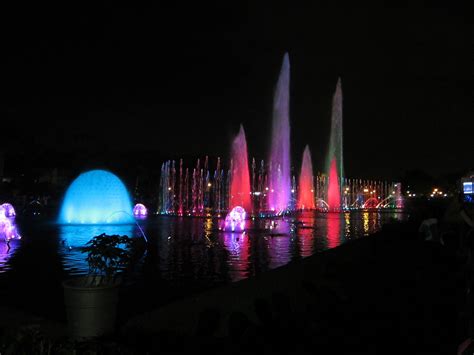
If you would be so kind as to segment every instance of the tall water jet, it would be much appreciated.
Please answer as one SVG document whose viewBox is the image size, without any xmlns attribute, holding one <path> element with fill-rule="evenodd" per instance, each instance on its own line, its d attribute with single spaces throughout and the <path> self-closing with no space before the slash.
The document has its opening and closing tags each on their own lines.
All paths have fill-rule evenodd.
<svg viewBox="0 0 474 355">
<path fill-rule="evenodd" d="M 232 164 L 230 188 L 229 203 L 229 210 L 232 210 L 234 207 L 239 206 L 243 207 L 249 213 L 252 209 L 250 190 L 250 182 L 247 147 L 245 132 L 243 127 L 241 124 L 239 132 L 233 142 L 231 153 Z"/>
<path fill-rule="evenodd" d="M 268 179 L 269 185 L 269 189 L 267 197 L 268 204 L 268 208 L 273 211 L 283 211 L 288 208 L 290 201 L 291 180 L 290 179 L 290 136 L 289 113 L 289 97 L 290 65 L 288 55 L 289 54 L 285 53 L 274 95 L 272 129 L 272 140 L 269 164 L 269 175 Z"/>
<path fill-rule="evenodd" d="M 310 150 L 307 144 L 303 153 L 303 157 L 300 175 L 299 177 L 297 207 L 299 209 L 315 209 L 314 196 L 313 171 Z"/>
<path fill-rule="evenodd" d="M 332 105 L 331 127 L 327 162 L 327 168 L 329 180 L 327 184 L 327 196 L 330 211 L 339 211 L 341 208 L 341 186 L 340 182 L 343 176 L 343 141 L 342 118 L 342 96 L 341 81 L 339 77 L 333 98 Z"/>
<path fill-rule="evenodd" d="M 341 194 L 340 189 L 338 172 L 336 159 L 332 159 L 329 170 L 329 178 L 327 191 L 329 210 L 334 211 L 340 210 L 341 204 Z"/>
<path fill-rule="evenodd" d="M 124 184 L 117 176 L 110 172 L 103 170 L 93 170 L 81 174 L 71 183 L 65 195 L 60 212 L 58 222 L 62 224 L 86 224 L 129 223 L 133 222 L 132 207 L 130 196 Z"/>
</svg>

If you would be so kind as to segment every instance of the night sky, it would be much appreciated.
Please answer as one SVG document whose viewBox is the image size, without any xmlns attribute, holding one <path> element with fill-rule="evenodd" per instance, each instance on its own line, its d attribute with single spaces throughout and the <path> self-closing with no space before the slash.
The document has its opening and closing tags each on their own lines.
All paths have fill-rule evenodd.
<svg viewBox="0 0 474 355">
<path fill-rule="evenodd" d="M 115 2 L 84 6 L 82 2 L 50 4 L 42 2 L 34 9 L 18 4 L 4 10 L 2 51 L 4 60 L 2 77 L 0 149 L 9 158 L 16 152 L 46 156 L 53 161 L 80 155 L 93 160 L 96 155 L 119 155 L 125 152 L 155 154 L 159 166 L 163 157 L 228 156 L 232 137 L 243 123 L 246 131 L 250 155 L 266 159 L 269 142 L 273 92 L 283 55 L 287 50 L 291 64 L 291 120 L 292 156 L 298 165 L 305 144 L 309 144 L 316 170 L 322 170 L 329 137 L 331 101 L 337 78 L 341 76 L 344 99 L 344 150 L 346 174 L 351 177 L 393 178 L 410 169 L 419 169 L 436 175 L 473 169 L 473 53 L 472 49 L 473 27 L 468 8 L 425 8 L 418 6 L 404 8 L 354 9 L 317 6 L 313 7 L 277 6 L 271 2 L 241 1 L 237 7 L 225 1 L 188 4 L 178 2 L 174 5 L 137 5 Z"/>
</svg>

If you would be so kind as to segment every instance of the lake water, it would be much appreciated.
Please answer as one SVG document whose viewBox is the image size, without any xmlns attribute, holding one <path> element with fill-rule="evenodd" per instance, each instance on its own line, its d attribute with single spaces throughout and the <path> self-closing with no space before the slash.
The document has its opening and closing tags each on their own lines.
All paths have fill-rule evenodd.
<svg viewBox="0 0 474 355">
<path fill-rule="evenodd" d="M 104 233 L 134 236 L 140 238 L 145 234 L 148 240 L 149 248 L 137 268 L 137 276 L 141 275 L 140 269 L 146 268 L 146 274 L 162 279 L 182 282 L 191 279 L 220 283 L 225 282 L 236 281 L 256 275 L 291 262 L 337 246 L 347 241 L 369 235 L 381 229 L 382 225 L 392 220 L 405 220 L 406 214 L 394 211 L 360 211 L 340 214 L 332 213 L 303 212 L 291 217 L 280 219 L 264 219 L 248 220 L 246 233 L 232 233 L 219 230 L 222 220 L 210 218 L 191 218 L 183 217 L 151 216 L 132 225 L 59 225 L 39 220 L 17 220 L 17 226 L 22 236 L 21 240 L 12 241 L 9 250 L 4 242 L 0 242 L 0 274 L 6 276 L 16 270 L 34 268 L 35 263 L 68 277 L 87 273 L 88 269 L 84 254 L 78 249 L 94 236 Z M 49 266 L 46 265 L 51 259 L 56 261 Z"/>
</svg>

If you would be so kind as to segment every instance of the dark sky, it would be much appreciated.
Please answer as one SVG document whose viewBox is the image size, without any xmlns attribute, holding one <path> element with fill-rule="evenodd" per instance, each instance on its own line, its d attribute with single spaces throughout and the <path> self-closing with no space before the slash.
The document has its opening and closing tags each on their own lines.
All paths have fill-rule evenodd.
<svg viewBox="0 0 474 355">
<path fill-rule="evenodd" d="M 197 2 L 191 6 L 182 3 L 137 5 L 133 2 L 96 2 L 92 6 L 64 1 L 56 4 L 42 2 L 31 9 L 19 4 L 3 10 L 2 31 L 3 74 L 1 81 L 5 89 L 0 102 L 2 122 L 0 149 L 6 153 L 35 151 L 54 159 L 55 155 L 90 154 L 155 151 L 158 157 L 228 155 L 231 140 L 242 122 L 246 130 L 250 155 L 266 158 L 270 132 L 272 97 L 283 54 L 288 51 L 291 64 L 291 119 L 292 157 L 299 163 L 305 143 L 310 145 L 316 170 L 321 170 L 328 142 L 330 105 L 337 78 L 341 76 L 344 98 L 344 149 L 346 174 L 353 177 L 392 177 L 415 167 L 435 175 L 473 168 L 473 24 L 467 7 L 427 8 L 420 5 L 402 8 L 344 8 L 317 6 L 276 5 L 272 2 L 242 1 L 236 6 L 227 1 Z"/>
</svg>

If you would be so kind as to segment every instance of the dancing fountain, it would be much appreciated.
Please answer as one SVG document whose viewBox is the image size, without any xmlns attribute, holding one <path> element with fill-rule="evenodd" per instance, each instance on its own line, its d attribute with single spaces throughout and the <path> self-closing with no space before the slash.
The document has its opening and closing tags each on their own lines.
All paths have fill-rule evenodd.
<svg viewBox="0 0 474 355">
<path fill-rule="evenodd" d="M 297 209 L 303 210 L 306 209 L 315 209 L 314 191 L 313 176 L 313 171 L 310 150 L 307 144 L 303 153 L 303 157 L 297 193 L 298 197 L 297 202 Z"/>
<path fill-rule="evenodd" d="M 119 178 L 110 172 L 103 170 L 93 170 L 81 174 L 71 183 L 65 195 L 60 212 L 58 222 L 61 224 L 121 224 L 134 222 L 132 211 L 132 206 L 129 194 L 125 186 Z"/>
<path fill-rule="evenodd" d="M 287 52 L 284 56 L 282 65 L 274 96 L 273 108 L 272 137 L 271 149 L 269 161 L 268 180 L 267 207 L 278 214 L 283 212 L 289 208 L 291 194 L 290 159 L 290 136 L 289 113 L 289 97 L 290 65 Z"/>
<path fill-rule="evenodd" d="M 337 83 L 332 103 L 331 128 L 327 162 L 328 170 L 327 197 L 327 201 L 330 211 L 341 211 L 341 191 L 343 176 L 343 142 L 342 119 L 342 97 L 341 80 L 339 79 Z"/>
<path fill-rule="evenodd" d="M 18 232 L 16 225 L 14 221 L 16 214 L 14 207 L 9 203 L 4 203 L 0 205 L 0 237 L 4 239 L 4 240 L 8 242 L 12 239 L 22 239 Z"/>
<path fill-rule="evenodd" d="M 228 204 L 230 211 L 227 215 L 224 222 L 224 230 L 233 232 L 236 231 L 241 232 L 245 230 L 246 211 L 252 211 L 250 184 L 247 147 L 245 133 L 242 125 L 241 124 L 239 132 L 233 142 L 231 152 L 229 200 Z"/>
<path fill-rule="evenodd" d="M 343 166 L 343 124 L 341 79 L 338 79 L 332 102 L 331 125 L 325 173 L 313 175 L 310 152 L 307 146 L 304 151 L 300 176 L 291 176 L 290 148 L 289 99 L 290 67 L 288 54 L 285 54 L 274 93 L 270 152 L 268 161 L 257 161 L 253 158 L 249 167 L 247 144 L 243 127 L 233 142 L 230 165 L 225 169 L 219 157 L 213 175 L 210 167 L 208 157 L 204 158 L 204 165 L 199 158 L 193 167 L 184 168 L 183 159 L 179 160 L 179 172 L 175 161 L 167 161 L 162 164 L 158 202 L 158 212 L 162 214 L 215 217 L 220 217 L 239 206 L 245 210 L 248 216 L 268 217 L 281 215 L 290 210 L 301 209 L 315 209 L 326 212 L 339 212 L 343 210 L 366 209 L 400 208 L 402 204 L 400 183 L 391 183 L 387 181 L 380 181 L 345 178 Z"/>
<path fill-rule="evenodd" d="M 229 201 L 228 205 L 230 210 L 237 206 L 241 207 L 246 211 L 252 211 L 250 181 L 246 138 L 243 126 L 241 124 L 239 132 L 232 144 L 231 159 L 231 165 L 230 188 Z"/>
<path fill-rule="evenodd" d="M 148 211 L 146 207 L 142 204 L 141 203 L 137 203 L 133 208 L 133 216 L 136 218 L 143 218 L 147 216 L 148 215 Z"/>
</svg>

